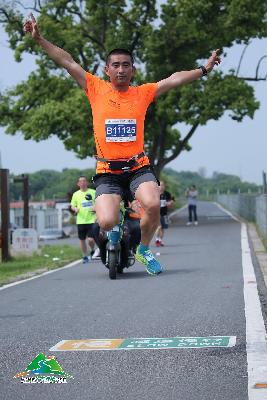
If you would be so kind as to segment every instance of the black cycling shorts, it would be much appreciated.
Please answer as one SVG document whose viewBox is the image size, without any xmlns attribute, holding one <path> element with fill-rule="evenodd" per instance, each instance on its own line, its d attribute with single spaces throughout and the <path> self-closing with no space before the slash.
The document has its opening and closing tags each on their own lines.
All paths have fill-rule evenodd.
<svg viewBox="0 0 267 400">
<path fill-rule="evenodd" d="M 98 174 L 93 177 L 93 181 L 96 189 L 96 197 L 97 197 L 103 194 L 119 194 L 122 198 L 124 193 L 130 190 L 133 196 L 134 196 L 137 189 L 141 183 L 151 181 L 160 184 L 156 177 L 152 169 L 148 166 L 144 166 L 136 170 L 124 172 L 120 174 L 106 173 L 102 173 Z"/>
</svg>

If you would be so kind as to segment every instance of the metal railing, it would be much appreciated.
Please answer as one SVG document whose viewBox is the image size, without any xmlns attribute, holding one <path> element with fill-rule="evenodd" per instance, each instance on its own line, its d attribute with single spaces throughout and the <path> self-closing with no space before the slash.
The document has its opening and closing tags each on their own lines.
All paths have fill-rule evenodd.
<svg viewBox="0 0 267 400">
<path fill-rule="evenodd" d="M 231 211 L 239 216 L 244 218 L 249 221 L 255 222 L 263 235 L 267 237 L 267 194 L 220 194 L 217 197 L 217 201 Z"/>
</svg>

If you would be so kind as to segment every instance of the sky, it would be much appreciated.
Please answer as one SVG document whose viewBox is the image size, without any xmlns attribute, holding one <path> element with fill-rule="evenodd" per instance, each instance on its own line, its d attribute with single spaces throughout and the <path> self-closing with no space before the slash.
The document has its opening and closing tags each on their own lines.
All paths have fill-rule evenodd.
<svg viewBox="0 0 267 400">
<path fill-rule="evenodd" d="M 267 82 L 253 82 L 256 97 L 260 102 L 260 109 L 256 111 L 253 121 L 246 117 L 241 123 L 235 122 L 226 114 L 218 121 L 211 121 L 206 125 L 198 129 L 190 141 L 192 149 L 189 153 L 185 151 L 176 159 L 167 165 L 177 171 L 197 171 L 201 169 L 206 171 L 207 176 L 211 176 L 214 171 L 236 175 L 244 181 L 262 184 L 262 172 L 267 170 L 267 137 L 266 128 L 267 116 L 266 112 L 267 104 Z M 95 160 L 89 157 L 85 160 L 78 159 L 73 152 L 65 150 L 63 144 L 56 137 L 37 143 L 31 140 L 25 141 L 21 132 L 13 136 L 4 133 L 4 129 L 0 127 L 0 163 L 3 168 L 8 168 L 11 173 L 17 174 L 34 172 L 43 169 L 52 169 L 60 171 L 64 168 L 75 168 L 79 169 L 94 168 Z M 7 36 L 0 24 L 0 53 L 1 57 L 0 74 L 0 91 L 10 88 L 26 78 L 30 72 L 36 68 L 33 56 L 25 53 L 21 63 L 15 63 L 12 51 L 8 48 Z M 254 76 L 257 63 L 262 54 L 267 54 L 267 39 L 253 40 L 246 53 L 239 73 L 244 76 Z M 227 56 L 222 58 L 221 69 L 226 71 L 237 66 L 243 47 L 239 45 L 235 45 L 227 52 Z M 267 74 L 267 58 L 262 64 L 261 71 L 263 76 Z M 182 133 L 187 134 L 185 127 Z"/>
</svg>

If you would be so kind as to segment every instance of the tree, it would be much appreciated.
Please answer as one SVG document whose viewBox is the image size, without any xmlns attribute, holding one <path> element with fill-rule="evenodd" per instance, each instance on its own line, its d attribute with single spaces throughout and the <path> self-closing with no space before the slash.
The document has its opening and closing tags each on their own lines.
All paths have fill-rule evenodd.
<svg viewBox="0 0 267 400">
<path fill-rule="evenodd" d="M 38 21 L 42 34 L 49 40 L 68 51 L 85 69 L 101 75 L 106 55 L 114 47 L 126 47 L 133 51 L 139 71 L 136 75 L 136 83 L 160 80 L 176 71 L 195 68 L 197 64 L 208 57 L 214 48 L 226 49 L 237 43 L 247 44 L 251 38 L 266 37 L 267 31 L 265 17 L 267 9 L 267 3 L 260 0 L 230 0 L 226 1 L 208 0 L 204 2 L 200 0 L 168 0 L 157 13 L 156 0 L 110 0 L 106 1 L 86 0 L 39 0 L 33 2 L 32 9 L 38 17 Z M 95 154 L 92 131 L 92 121 L 87 100 L 83 93 L 64 71 L 58 68 L 29 37 L 22 33 L 22 12 L 19 6 L 14 10 L 6 6 L 0 6 L 0 20 L 9 36 L 10 47 L 14 50 L 15 58 L 19 62 L 24 51 L 36 55 L 37 69 L 29 75 L 28 80 L 0 94 L 0 124 L 6 127 L 6 133 L 14 135 L 20 130 L 26 139 L 43 140 L 54 134 L 64 143 L 66 149 L 73 150 L 81 159 Z M 230 112 L 231 118 L 240 122 L 246 116 L 252 118 L 259 105 L 255 98 L 253 89 L 246 81 L 249 77 L 245 78 L 239 77 L 237 71 L 229 71 L 226 75 L 217 70 L 206 79 L 196 81 L 192 84 L 170 92 L 157 100 L 148 110 L 145 129 L 145 148 L 157 173 L 184 150 L 190 150 L 190 139 L 200 125 L 204 125 L 210 120 L 217 120 L 226 112 Z"/>
<path fill-rule="evenodd" d="M 86 169 L 82 170 L 76 169 L 67 169 L 67 168 L 60 172 L 52 170 L 41 170 L 34 173 L 28 174 L 29 176 L 30 195 L 33 200 L 54 199 L 63 199 L 70 200 L 72 193 L 78 189 L 77 185 L 77 181 L 80 175 L 86 176 L 89 184 L 91 183 L 91 179 L 95 172 L 93 169 Z M 21 188 L 18 183 L 13 183 L 10 185 L 11 199 L 14 200 L 18 200 L 21 196 Z M 13 178 L 15 176 L 10 176 Z"/>
<path fill-rule="evenodd" d="M 256 193 L 258 194 L 261 187 L 254 183 L 245 182 L 240 180 L 241 179 L 237 176 L 218 172 L 214 172 L 211 178 L 205 178 L 200 175 L 196 172 L 188 171 L 182 171 L 178 172 L 167 167 L 164 171 L 164 180 L 165 176 L 173 182 L 176 182 L 176 188 L 179 192 L 179 197 L 183 197 L 186 189 L 192 185 L 196 185 L 199 193 L 202 196 L 206 196 L 207 192 L 211 195 L 216 195 L 218 189 L 222 193 L 227 193 L 229 189 L 229 191 L 236 194 L 240 192 L 243 193 L 247 193 L 249 189 L 249 191 L 255 194 Z"/>
</svg>

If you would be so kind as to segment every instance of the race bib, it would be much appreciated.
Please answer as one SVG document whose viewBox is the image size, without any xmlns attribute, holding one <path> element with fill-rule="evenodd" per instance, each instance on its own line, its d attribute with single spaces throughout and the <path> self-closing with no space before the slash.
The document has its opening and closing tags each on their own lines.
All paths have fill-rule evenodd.
<svg viewBox="0 0 267 400">
<path fill-rule="evenodd" d="M 106 142 L 129 142 L 136 141 L 136 119 L 105 119 Z"/>
<path fill-rule="evenodd" d="M 88 207 L 92 207 L 93 206 L 93 202 L 91 201 L 84 201 L 83 200 L 82 205 L 83 208 Z"/>
<path fill-rule="evenodd" d="M 160 207 L 166 207 L 167 205 L 166 199 L 162 199 L 161 201 L 160 199 Z"/>
</svg>

